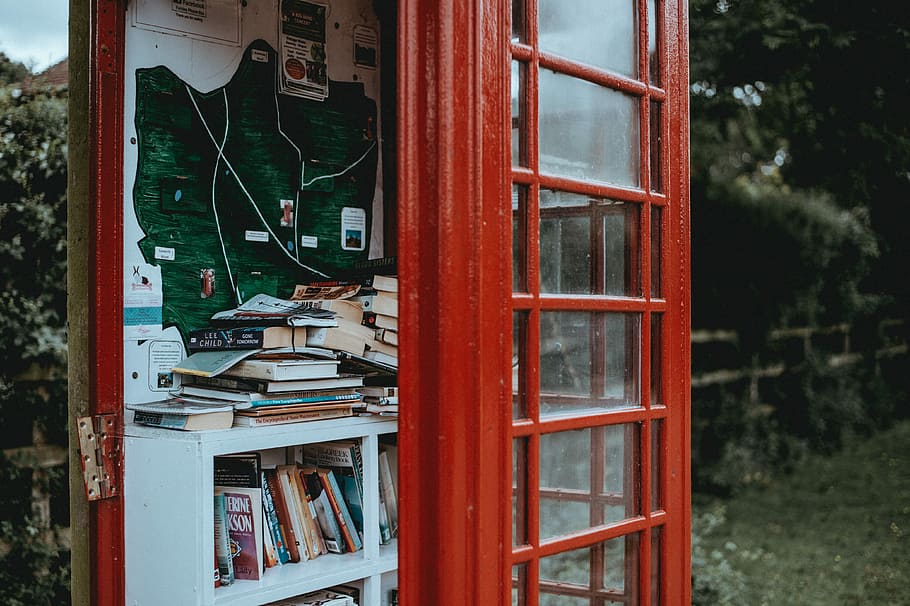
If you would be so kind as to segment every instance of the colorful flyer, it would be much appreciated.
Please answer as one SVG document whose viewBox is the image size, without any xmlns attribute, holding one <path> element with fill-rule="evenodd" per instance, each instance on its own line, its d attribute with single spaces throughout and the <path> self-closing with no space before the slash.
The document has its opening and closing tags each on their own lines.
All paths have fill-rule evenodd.
<svg viewBox="0 0 910 606">
<path fill-rule="evenodd" d="M 279 28 L 279 53 L 281 64 L 280 88 L 282 93 L 322 101 L 328 96 L 328 86 L 326 44 L 326 17 L 327 7 L 322 4 L 300 0 L 281 0 L 281 10 Z"/>
<path fill-rule="evenodd" d="M 163 298 L 159 272 L 154 267 L 141 265 L 131 265 L 124 276 L 124 293 L 123 306 L 124 338 L 128 340 L 143 340 L 159 337 L 162 330 L 162 310 Z"/>
<path fill-rule="evenodd" d="M 168 391 L 174 388 L 174 375 L 171 369 L 184 358 L 183 345 L 178 341 L 162 341 L 151 341 L 149 348 L 148 364 L 149 364 L 147 377 L 149 390 L 155 392 Z"/>
<path fill-rule="evenodd" d="M 343 250 L 349 250 L 360 251 L 365 250 L 366 242 L 366 212 L 363 208 L 348 207 L 342 208 L 341 221 L 341 246 Z"/>
</svg>

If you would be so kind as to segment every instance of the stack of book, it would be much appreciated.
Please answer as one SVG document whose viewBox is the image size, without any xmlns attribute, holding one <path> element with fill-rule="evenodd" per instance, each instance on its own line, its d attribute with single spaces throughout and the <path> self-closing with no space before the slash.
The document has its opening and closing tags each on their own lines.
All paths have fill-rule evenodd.
<svg viewBox="0 0 910 606">
<path fill-rule="evenodd" d="M 300 353 L 283 355 L 266 351 L 243 359 L 216 376 L 187 372 L 194 370 L 184 363 L 174 368 L 182 377 L 181 395 L 185 397 L 207 398 L 232 403 L 234 410 L 233 427 L 252 427 L 351 416 L 354 404 L 361 404 L 362 395 L 355 389 L 363 385 L 363 375 L 338 373 L 339 361 L 331 358 L 301 357 Z M 187 360 L 197 355 L 193 353 Z"/>
<path fill-rule="evenodd" d="M 397 416 L 399 412 L 398 401 L 398 386 L 366 385 L 357 389 L 359 393 L 363 396 L 363 401 L 357 408 L 366 412 L 386 416 Z"/>
<path fill-rule="evenodd" d="M 369 358 L 396 367 L 398 363 L 398 277 L 393 275 L 375 275 L 369 280 L 370 286 L 352 299 L 361 303 L 363 307 L 366 324 L 374 328 L 374 342 L 368 345 L 365 355 Z"/>
</svg>

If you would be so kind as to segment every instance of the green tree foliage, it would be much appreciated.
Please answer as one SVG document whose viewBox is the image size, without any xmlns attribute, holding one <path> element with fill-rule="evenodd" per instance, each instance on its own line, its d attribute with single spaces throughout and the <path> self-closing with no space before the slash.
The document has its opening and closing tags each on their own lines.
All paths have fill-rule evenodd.
<svg viewBox="0 0 910 606">
<path fill-rule="evenodd" d="M 65 92 L 24 84 L 29 71 L 0 53 L 0 422 L 4 428 L 1 449 L 29 446 L 37 433 L 52 444 L 66 444 L 66 184 L 66 144 L 67 102 Z M 57 528 L 46 528 L 47 518 L 32 510 L 32 490 L 42 483 L 52 502 L 51 522 L 66 526 L 66 466 L 33 472 L 28 468 L 0 459 L 0 485 L 4 486 L 0 500 L 0 604 L 61 604 L 69 602 L 69 554 L 56 548 L 52 539 Z"/>
<path fill-rule="evenodd" d="M 889 303 L 890 313 L 907 313 L 910 289 L 901 277 L 910 251 L 900 218 L 910 195 L 910 132 L 906 109 L 910 96 L 910 75 L 898 67 L 910 56 L 910 13 L 899 4 L 877 0 L 861 5 L 805 0 L 693 0 L 690 4 L 691 25 L 693 260 L 696 326 L 728 322 L 753 322 L 753 331 L 797 319 L 811 323 L 868 311 L 873 303 Z"/>
</svg>

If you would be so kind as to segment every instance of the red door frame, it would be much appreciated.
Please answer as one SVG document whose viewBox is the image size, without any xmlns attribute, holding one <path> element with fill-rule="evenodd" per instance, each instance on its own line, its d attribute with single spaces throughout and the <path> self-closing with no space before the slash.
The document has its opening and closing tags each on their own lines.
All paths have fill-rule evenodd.
<svg viewBox="0 0 910 606">
<path fill-rule="evenodd" d="M 511 447 L 508 440 L 511 404 L 511 310 L 506 303 L 511 295 L 511 225 L 508 151 L 510 143 L 509 73 L 509 2 L 401 0 L 399 4 L 399 258 L 403 293 L 401 314 L 413 320 L 402 328 L 401 389 L 406 400 L 416 403 L 401 420 L 401 512 L 406 520 L 399 543 L 401 600 L 405 604 L 510 604 L 509 566 Z M 122 315 L 123 111 L 125 0 L 91 0 L 89 93 L 90 219 L 89 331 L 91 335 L 90 412 L 113 415 L 122 422 L 123 382 Z M 681 411 L 671 416 L 667 451 L 669 483 L 679 488 L 668 492 L 674 532 L 668 533 L 666 584 L 674 603 L 688 603 L 689 552 L 688 333 L 689 266 L 688 185 L 687 16 L 684 1 L 668 16 L 668 78 L 670 154 L 668 193 L 679 212 L 668 218 L 664 253 L 667 289 L 676 300 L 667 307 L 664 354 L 670 373 L 664 384 L 681 398 Z M 102 606 L 124 604 L 124 536 L 122 500 L 115 498 L 91 503 L 90 534 L 92 603 Z"/>
</svg>

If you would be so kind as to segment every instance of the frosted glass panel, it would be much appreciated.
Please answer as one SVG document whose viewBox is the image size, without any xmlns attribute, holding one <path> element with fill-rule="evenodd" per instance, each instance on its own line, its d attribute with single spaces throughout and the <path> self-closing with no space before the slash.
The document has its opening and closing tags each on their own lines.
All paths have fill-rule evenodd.
<svg viewBox="0 0 910 606">
<path fill-rule="evenodd" d="M 640 184 L 640 150 L 638 98 L 582 80 L 544 69 L 539 74 L 539 162 L 541 172 L 636 187 Z"/>
<path fill-rule="evenodd" d="M 615 522 L 640 514 L 640 467 L 639 463 L 640 433 L 638 424 L 626 424 L 544 434 L 540 438 L 539 532 L 542 540 Z"/>
<path fill-rule="evenodd" d="M 595 410 L 638 406 L 640 401 L 640 314 L 548 311 L 540 313 L 540 415 L 545 416 Z"/>
<path fill-rule="evenodd" d="M 636 77 L 638 60 L 637 43 L 638 20 L 635 0 L 539 0 L 539 33 L 541 50 L 619 73 L 631 77 Z"/>
<path fill-rule="evenodd" d="M 630 600 L 638 589 L 638 554 L 639 534 L 633 534 L 607 541 L 591 547 L 556 554 L 540 559 L 540 606 L 574 606 L 578 604 L 589 604 L 596 599 L 596 604 L 624 604 L 637 603 Z M 580 594 L 595 595 L 595 599 L 576 597 Z"/>
</svg>

